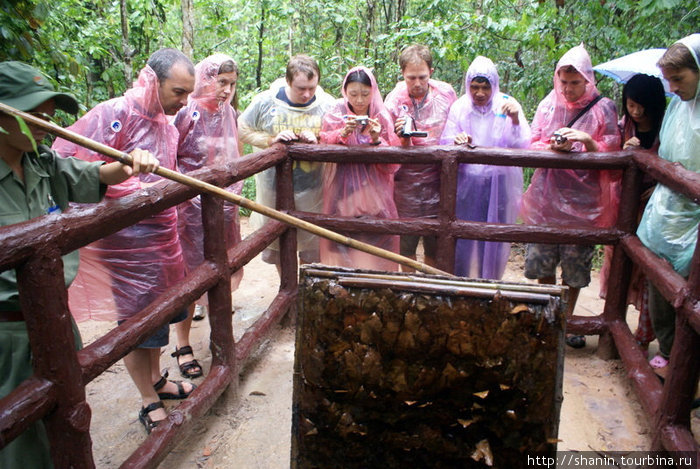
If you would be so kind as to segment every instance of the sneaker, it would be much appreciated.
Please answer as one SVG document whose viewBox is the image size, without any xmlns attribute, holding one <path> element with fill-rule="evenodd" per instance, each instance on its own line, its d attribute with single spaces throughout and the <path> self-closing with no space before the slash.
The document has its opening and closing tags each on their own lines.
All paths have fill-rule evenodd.
<svg viewBox="0 0 700 469">
<path fill-rule="evenodd" d="M 202 320 L 205 318 L 206 310 L 206 306 L 200 305 L 196 305 L 194 311 L 193 316 L 193 320 L 197 321 Z"/>
</svg>

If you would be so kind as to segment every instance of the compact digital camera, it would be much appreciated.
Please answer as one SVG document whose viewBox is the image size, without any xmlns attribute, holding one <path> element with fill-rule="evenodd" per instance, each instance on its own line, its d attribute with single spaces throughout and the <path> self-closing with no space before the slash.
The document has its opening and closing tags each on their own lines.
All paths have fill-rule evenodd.
<svg viewBox="0 0 700 469">
<path fill-rule="evenodd" d="M 560 145 L 566 142 L 567 140 L 567 138 L 560 133 L 559 132 L 555 132 L 553 135 L 555 143 L 558 145 Z"/>
<path fill-rule="evenodd" d="M 364 115 L 360 116 L 355 116 L 355 123 L 358 125 L 367 125 L 369 121 L 369 117 L 367 115 Z"/>
<path fill-rule="evenodd" d="M 401 137 L 427 137 L 428 133 L 424 131 L 419 131 L 415 130 L 415 125 L 414 121 L 412 117 L 407 115 L 403 118 L 405 119 L 403 127 L 400 132 Z"/>
</svg>

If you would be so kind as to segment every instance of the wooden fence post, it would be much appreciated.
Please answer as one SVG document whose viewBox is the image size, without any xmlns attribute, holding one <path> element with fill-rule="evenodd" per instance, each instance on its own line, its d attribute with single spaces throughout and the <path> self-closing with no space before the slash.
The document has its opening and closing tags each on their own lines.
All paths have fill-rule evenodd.
<svg viewBox="0 0 700 469">
<path fill-rule="evenodd" d="M 87 402 L 81 375 L 81 369 L 77 359 L 71 316 L 68 307 L 62 260 L 57 246 L 46 246 L 34 254 L 26 263 L 17 269 L 18 285 L 21 307 L 24 314 L 32 352 L 34 372 L 37 376 L 55 382 L 55 396 L 57 404 L 54 411 L 48 414 L 44 419 L 52 451 L 52 459 L 56 468 L 78 467 L 93 468 L 92 446 L 89 431 L 91 412 Z"/>
</svg>

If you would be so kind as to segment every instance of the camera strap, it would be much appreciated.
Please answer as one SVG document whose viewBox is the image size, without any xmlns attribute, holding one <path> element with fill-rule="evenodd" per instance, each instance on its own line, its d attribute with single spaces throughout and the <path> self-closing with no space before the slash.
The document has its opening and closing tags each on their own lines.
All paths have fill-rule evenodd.
<svg viewBox="0 0 700 469">
<path fill-rule="evenodd" d="M 417 103 L 413 97 L 409 95 L 410 98 L 414 109 L 414 119 L 419 121 L 420 117 L 420 110 L 422 109 L 426 102 L 428 95 L 430 91 L 430 86 L 419 103 Z"/>
<path fill-rule="evenodd" d="M 602 99 L 602 95 L 599 95 L 591 101 L 566 125 L 566 127 L 571 128 L 575 123 L 577 121 L 587 112 L 600 100 Z"/>
</svg>

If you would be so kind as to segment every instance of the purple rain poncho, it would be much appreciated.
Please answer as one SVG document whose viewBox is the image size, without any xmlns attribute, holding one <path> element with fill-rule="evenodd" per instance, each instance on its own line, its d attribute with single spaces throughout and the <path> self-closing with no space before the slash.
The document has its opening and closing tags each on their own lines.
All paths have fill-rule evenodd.
<svg viewBox="0 0 700 469">
<path fill-rule="evenodd" d="M 473 144 L 481 146 L 507 148 L 528 148 L 531 129 L 521 109 L 519 113 L 519 125 L 513 125 L 513 121 L 502 112 L 503 105 L 513 98 L 499 91 L 499 77 L 495 66 L 490 59 L 480 56 L 474 59 L 465 76 L 465 94 L 453 104 L 440 140 L 440 144 L 452 144 L 456 135 L 463 132 L 471 136 Z M 519 211 L 523 182 L 522 168 L 518 167 L 471 164 L 461 164 L 459 168 L 456 211 L 457 217 L 464 220 L 494 223 L 515 223 Z M 500 279 L 504 273 L 510 250 L 510 244 L 475 240 L 459 239 L 456 244 L 455 275 L 479 278 Z M 489 80 L 492 90 L 491 100 L 484 106 L 474 105 L 469 90 L 470 83 L 477 77 L 483 77 Z"/>
<path fill-rule="evenodd" d="M 559 169 L 539 168 L 534 171 L 531 183 L 523 197 L 521 215 L 525 224 L 542 225 L 585 226 L 609 227 L 615 222 L 619 197 L 619 172 L 611 171 L 580 169 Z M 596 87 L 590 58 L 582 44 L 571 49 L 560 58 L 553 77 L 554 88 L 538 106 L 532 125 L 531 149 L 550 150 L 550 139 L 555 131 L 567 125 L 586 105 L 600 94 Z M 609 98 L 602 98 L 571 127 L 588 133 L 597 144 L 599 152 L 614 151 L 620 149 L 620 136 L 617 124 L 617 112 L 615 104 Z M 558 71 L 570 64 L 587 80 L 585 93 L 575 102 L 569 103 L 563 94 Z M 574 142 L 572 152 L 582 152 L 586 149 L 581 142 Z"/>
<path fill-rule="evenodd" d="M 393 199 L 394 185 L 393 178 L 399 164 L 327 163 L 323 171 L 323 214 L 350 217 L 397 218 L 397 210 Z M 382 145 L 397 145 L 399 142 L 394 131 L 392 118 L 384 106 L 376 81 L 370 70 L 364 67 L 355 67 L 349 71 L 344 80 L 342 90 L 343 98 L 339 99 L 326 113 L 323 118 L 320 139 L 322 143 L 353 145 L 370 145 L 371 139 L 368 130 L 358 128 L 345 139 L 341 135 L 346 120 L 344 116 L 356 114 L 350 109 L 346 93 L 345 85 L 349 75 L 356 70 L 363 70 L 371 80 L 371 100 L 368 112 L 369 117 L 378 120 L 382 127 L 380 139 Z M 338 244 L 326 239 L 320 239 L 320 255 L 322 264 L 388 271 L 398 271 L 398 265 L 394 262 Z M 353 233 L 348 235 L 360 241 L 397 253 L 399 249 L 399 235 L 390 235 Z"/>
<path fill-rule="evenodd" d="M 223 165 L 233 163 L 239 156 L 236 111 L 231 105 L 233 92 L 226 101 L 219 101 L 216 94 L 219 67 L 225 62 L 234 60 L 225 54 L 214 54 L 201 61 L 195 68 L 196 83 L 193 93 L 189 96 L 187 105 L 178 112 L 174 121 L 180 135 L 178 150 L 178 166 L 180 171 L 185 173 L 199 169 L 205 166 Z M 187 271 L 191 271 L 203 262 L 203 231 L 201 215 L 201 198 L 198 196 L 178 205 L 178 229 Z M 238 206 L 227 202 L 224 206 L 226 239 L 227 250 L 241 241 Z M 234 291 L 240 282 L 243 271 L 239 270 L 231 279 L 231 286 Z M 243 180 L 225 188 L 237 194 L 241 193 Z"/>
<path fill-rule="evenodd" d="M 395 88 L 386 96 L 385 105 L 394 120 L 409 114 L 413 117 L 417 130 L 428 131 L 428 136 L 424 138 L 415 137 L 411 139 L 411 145 L 437 145 L 451 106 L 457 99 L 456 93 L 450 84 L 441 81 L 430 79 L 428 92 L 423 103 L 414 103 L 403 80 L 398 82 Z M 395 186 L 394 197 L 400 217 L 420 217 L 437 216 L 440 200 L 439 193 L 440 165 L 412 164 L 403 164 L 395 176 Z"/>
<path fill-rule="evenodd" d="M 81 262 L 77 277 L 69 291 L 70 308 L 77 320 L 94 319 L 108 320 L 127 319 L 142 310 L 159 295 L 184 277 L 184 264 L 177 229 L 177 208 L 172 207 L 80 249 Z M 158 95 L 159 82 L 154 71 L 148 65 L 142 69 L 136 82 L 123 96 L 99 104 L 71 126 L 70 130 L 124 152 L 129 152 L 137 148 L 148 150 L 159 160 L 161 167 L 175 170 L 178 133 L 163 111 Z M 107 189 L 106 198 L 117 199 L 138 191 L 162 179 L 157 175 L 146 172 Z M 53 143 L 53 149 L 65 156 L 74 156 L 88 161 L 107 160 L 104 156 L 60 138 Z"/>
</svg>

